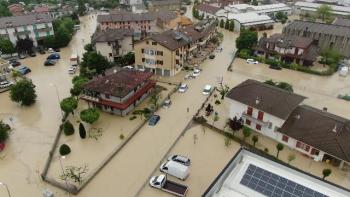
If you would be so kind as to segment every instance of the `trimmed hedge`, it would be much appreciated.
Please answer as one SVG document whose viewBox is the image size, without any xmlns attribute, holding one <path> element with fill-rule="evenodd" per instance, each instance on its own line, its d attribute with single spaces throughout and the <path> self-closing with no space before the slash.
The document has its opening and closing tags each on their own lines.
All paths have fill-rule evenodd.
<svg viewBox="0 0 350 197">
<path fill-rule="evenodd" d="M 70 121 L 66 121 L 63 126 L 63 129 L 64 133 L 66 136 L 73 135 L 75 130 L 74 131 L 74 127 Z"/>
<path fill-rule="evenodd" d="M 63 143 L 60 147 L 59 152 L 61 156 L 63 156 L 68 155 L 71 151 L 70 147 L 68 145 L 64 144 Z"/>
</svg>

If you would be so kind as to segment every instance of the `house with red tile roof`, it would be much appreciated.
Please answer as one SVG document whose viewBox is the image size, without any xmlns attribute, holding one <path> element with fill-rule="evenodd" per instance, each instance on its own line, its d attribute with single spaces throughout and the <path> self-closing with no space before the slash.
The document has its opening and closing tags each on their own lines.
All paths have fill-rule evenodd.
<svg viewBox="0 0 350 197">
<path fill-rule="evenodd" d="M 122 116 L 126 115 L 131 111 L 146 98 L 155 86 L 156 83 L 150 79 L 153 74 L 149 72 L 144 72 L 136 70 L 130 69 L 122 69 L 118 71 L 116 70 L 110 74 L 103 76 L 99 76 L 93 79 L 83 86 L 83 94 L 80 99 L 87 101 L 89 105 L 99 108 L 103 111 Z"/>
</svg>

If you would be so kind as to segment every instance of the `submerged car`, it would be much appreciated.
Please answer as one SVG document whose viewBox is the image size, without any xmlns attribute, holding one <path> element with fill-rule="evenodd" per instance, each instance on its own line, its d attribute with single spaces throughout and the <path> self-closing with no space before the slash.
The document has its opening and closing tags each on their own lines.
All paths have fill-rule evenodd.
<svg viewBox="0 0 350 197">
<path fill-rule="evenodd" d="M 168 160 L 174 161 L 178 163 L 180 163 L 186 166 L 190 166 L 190 159 L 184 156 L 178 155 L 173 155 L 167 158 L 169 159 L 166 160 L 170 161 Z"/>
<path fill-rule="evenodd" d="M 159 122 L 160 118 L 160 116 L 158 115 L 153 115 L 149 120 L 149 124 L 150 126 L 154 126 Z"/>
<path fill-rule="evenodd" d="M 46 60 L 44 63 L 44 66 L 52 66 L 56 64 L 56 62 L 52 60 L 48 59 L 50 60 Z"/>
<path fill-rule="evenodd" d="M 60 55 L 57 53 L 53 53 L 51 54 L 46 58 L 49 60 L 56 60 L 60 59 Z"/>
<path fill-rule="evenodd" d="M 19 67 L 16 69 L 16 70 L 23 75 L 24 75 L 31 72 L 31 69 L 23 65 Z"/>
<path fill-rule="evenodd" d="M 204 95 L 208 95 L 211 91 L 212 88 L 211 85 L 205 85 L 202 92 Z"/>
<path fill-rule="evenodd" d="M 186 92 L 188 88 L 187 84 L 181 84 L 178 90 L 178 92 L 182 93 Z"/>
<path fill-rule="evenodd" d="M 192 75 L 192 76 L 196 77 L 199 76 L 201 71 L 198 69 L 194 69 Z"/>
<path fill-rule="evenodd" d="M 247 58 L 246 63 L 251 64 L 257 64 L 260 62 L 253 60 L 255 59 L 248 59 Z"/>
</svg>

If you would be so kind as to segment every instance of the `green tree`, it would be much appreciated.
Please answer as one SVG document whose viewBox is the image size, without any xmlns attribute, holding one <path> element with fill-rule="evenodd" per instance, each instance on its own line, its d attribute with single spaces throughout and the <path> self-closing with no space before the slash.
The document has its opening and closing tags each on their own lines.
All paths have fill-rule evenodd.
<svg viewBox="0 0 350 197">
<path fill-rule="evenodd" d="M 255 6 L 258 6 L 258 1 L 256 0 L 252 0 L 251 4 Z"/>
<path fill-rule="evenodd" d="M 253 144 L 254 148 L 256 144 L 257 143 L 259 138 L 257 138 L 259 137 L 255 135 L 253 136 L 252 137 Z"/>
<path fill-rule="evenodd" d="M 322 6 L 318 7 L 316 11 L 319 18 L 323 21 L 325 21 L 325 20 L 330 18 L 332 10 L 332 8 L 328 5 L 320 5 Z"/>
<path fill-rule="evenodd" d="M 81 76 L 75 76 L 72 80 L 73 86 L 70 91 L 71 95 L 74 96 L 78 96 L 80 95 L 82 90 L 82 86 L 86 84 L 89 81 L 88 78 Z"/>
<path fill-rule="evenodd" d="M 250 128 L 248 127 L 243 127 L 243 141 L 247 140 L 245 139 L 248 138 L 251 134 L 252 132 Z"/>
<path fill-rule="evenodd" d="M 321 54 L 322 57 L 321 62 L 324 64 L 330 65 L 335 64 L 337 64 L 340 60 L 342 58 L 341 54 L 336 50 L 334 49 L 328 49 L 321 52 Z"/>
<path fill-rule="evenodd" d="M 276 84 L 271 78 L 270 80 L 266 80 L 264 83 L 272 86 L 276 86 Z"/>
<path fill-rule="evenodd" d="M 10 129 L 11 129 L 9 125 L 4 123 L 1 119 L 0 122 L 0 144 L 5 142 L 8 138 L 9 137 L 9 133 Z"/>
<path fill-rule="evenodd" d="M 257 41 L 258 41 L 258 37 L 257 32 L 249 30 L 242 29 L 239 36 L 236 40 L 236 46 L 238 50 L 247 49 L 251 50 L 254 45 L 256 45 Z"/>
<path fill-rule="evenodd" d="M 276 145 L 277 153 L 276 157 L 278 158 L 279 156 L 279 152 L 283 150 L 284 149 L 284 145 L 280 143 L 279 143 Z"/>
<path fill-rule="evenodd" d="M 332 171 L 331 169 L 325 169 L 322 171 L 323 177 L 322 178 L 323 180 L 327 177 L 331 175 Z"/>
<path fill-rule="evenodd" d="M 289 163 L 296 159 L 296 155 L 295 154 L 291 154 L 289 155 L 288 156 L 288 164 L 291 164 Z"/>
<path fill-rule="evenodd" d="M 0 1 L 0 17 L 3 17 L 12 16 L 12 14 L 9 10 L 8 8 L 9 4 L 7 1 Z"/>
<path fill-rule="evenodd" d="M 84 76 L 86 76 L 86 70 L 84 72 L 84 67 L 85 69 L 89 70 L 93 70 L 97 73 L 95 74 L 100 74 L 104 72 L 106 69 L 111 67 L 111 65 L 105 57 L 98 53 L 94 51 L 92 52 L 90 52 L 84 53 L 81 64 L 81 74 Z"/>
<path fill-rule="evenodd" d="M 21 39 L 17 40 L 16 47 L 18 51 L 23 52 L 30 52 L 32 49 L 34 45 L 33 46 L 33 41 L 31 39 L 27 38 L 23 39 Z"/>
<path fill-rule="evenodd" d="M 226 97 L 225 96 L 229 91 L 229 86 L 225 85 L 221 85 L 218 89 L 219 92 L 221 96 L 221 100 L 222 100 Z"/>
<path fill-rule="evenodd" d="M 230 21 L 227 19 L 225 22 L 225 29 L 229 30 L 230 25 Z"/>
<path fill-rule="evenodd" d="M 220 28 L 224 28 L 224 20 L 222 18 L 220 21 L 220 26 L 219 24 Z"/>
<path fill-rule="evenodd" d="M 70 97 L 63 99 L 60 103 L 60 107 L 62 111 L 63 111 L 67 114 L 72 113 L 74 116 L 74 110 L 77 108 L 78 104 L 78 100 L 76 98 L 72 97 Z"/>
<path fill-rule="evenodd" d="M 15 102 L 22 104 L 20 105 L 28 106 L 34 104 L 37 96 L 35 90 L 35 85 L 30 81 L 26 80 L 22 80 L 11 86 L 10 91 L 10 99 Z"/>
<path fill-rule="evenodd" d="M 68 155 L 71 151 L 70 147 L 68 145 L 64 144 L 62 144 L 59 149 L 60 155 L 63 156 Z"/>
<path fill-rule="evenodd" d="M 99 110 L 96 108 L 88 108 L 90 109 L 86 109 L 82 111 L 81 110 L 80 116 L 81 120 L 87 123 L 92 124 L 98 120 L 100 116 Z"/>
<path fill-rule="evenodd" d="M 84 47 L 84 50 L 88 52 L 90 52 L 94 51 L 93 45 L 90 43 L 88 45 L 87 43 Z"/>
<path fill-rule="evenodd" d="M 233 33 L 234 29 L 234 21 L 232 20 L 231 19 L 229 27 L 229 31 L 232 31 Z"/>
<path fill-rule="evenodd" d="M 80 0 L 76 1 L 78 2 L 78 13 L 81 17 L 82 16 L 85 14 L 86 9 L 85 5 L 86 1 L 84 0 Z"/>
<path fill-rule="evenodd" d="M 149 101 L 152 106 L 152 110 L 153 108 L 154 110 L 158 108 L 159 106 L 159 101 L 161 98 L 161 94 L 158 93 L 154 91 L 153 92 L 150 98 L 150 101 Z"/>
<path fill-rule="evenodd" d="M 293 92 L 293 88 L 291 84 L 284 82 L 279 82 L 276 87 L 283 89 L 289 92 Z"/>
<path fill-rule="evenodd" d="M 286 15 L 284 12 L 280 11 L 276 13 L 275 18 L 283 24 L 285 24 L 288 19 L 287 13 Z"/>
<path fill-rule="evenodd" d="M 85 139 L 86 137 L 86 130 L 83 124 L 81 122 L 79 125 L 79 134 L 82 139 Z"/>
<path fill-rule="evenodd" d="M 0 51 L 4 54 L 11 54 L 16 52 L 16 50 L 14 46 L 10 40 L 0 37 Z"/>
</svg>

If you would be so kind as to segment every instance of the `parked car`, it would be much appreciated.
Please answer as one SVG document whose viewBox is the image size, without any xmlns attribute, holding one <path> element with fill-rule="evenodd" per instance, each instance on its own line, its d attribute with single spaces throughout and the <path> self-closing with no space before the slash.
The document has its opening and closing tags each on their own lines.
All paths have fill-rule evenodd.
<svg viewBox="0 0 350 197">
<path fill-rule="evenodd" d="M 246 63 L 251 64 L 257 64 L 260 62 L 253 60 L 255 59 L 248 59 L 247 58 Z"/>
<path fill-rule="evenodd" d="M 10 65 L 14 67 L 16 67 L 22 64 L 18 61 L 14 59 L 10 59 L 9 62 Z"/>
<path fill-rule="evenodd" d="M 27 54 L 21 53 L 23 54 L 19 54 L 19 58 L 21 59 L 25 59 L 27 56 Z"/>
<path fill-rule="evenodd" d="M 211 91 L 212 88 L 211 85 L 205 85 L 202 92 L 204 95 L 208 95 Z"/>
<path fill-rule="evenodd" d="M 134 67 L 130 66 L 125 66 L 122 68 L 129 69 L 134 69 Z"/>
<path fill-rule="evenodd" d="M 210 56 L 209 54 L 209 59 L 214 59 L 215 57 L 214 53 L 213 55 L 212 53 Z"/>
<path fill-rule="evenodd" d="M 38 47 L 38 49 L 37 49 L 40 54 L 45 54 L 45 51 L 43 47 Z"/>
<path fill-rule="evenodd" d="M 184 156 L 178 155 L 173 155 L 169 157 L 168 156 L 168 161 L 173 161 L 177 162 L 186 166 L 190 166 L 190 159 Z"/>
<path fill-rule="evenodd" d="M 340 68 L 339 71 L 339 75 L 345 77 L 348 75 L 349 68 L 346 66 L 344 66 Z"/>
<path fill-rule="evenodd" d="M 52 49 L 56 52 L 60 52 L 60 49 L 58 48 Z"/>
<path fill-rule="evenodd" d="M 30 58 L 31 57 L 35 57 L 36 55 L 37 54 L 33 51 L 29 53 Z"/>
<path fill-rule="evenodd" d="M 68 73 L 71 74 L 75 74 L 77 66 L 76 68 L 76 66 L 72 66 L 68 69 Z"/>
<path fill-rule="evenodd" d="M 48 48 L 48 53 L 55 53 L 55 50 L 52 48 Z"/>
<path fill-rule="evenodd" d="M 163 108 L 169 108 L 172 103 L 170 99 L 169 98 L 165 100 L 163 104 Z"/>
<path fill-rule="evenodd" d="M 196 77 L 199 76 L 201 71 L 198 69 L 194 69 L 192 75 L 192 76 Z"/>
<path fill-rule="evenodd" d="M 172 194 L 180 197 L 184 197 L 186 194 L 188 190 L 188 187 L 185 185 L 180 184 L 173 181 L 167 180 L 166 176 L 162 174 L 160 175 L 151 177 L 150 181 L 149 182 L 150 186 L 161 190 Z"/>
<path fill-rule="evenodd" d="M 187 84 L 181 84 L 178 90 L 178 92 L 182 93 L 186 92 L 188 88 Z"/>
<path fill-rule="evenodd" d="M 57 53 L 53 53 L 51 54 L 46 58 L 49 60 L 56 60 L 60 59 L 60 55 Z"/>
<path fill-rule="evenodd" d="M 152 116 L 149 120 L 149 124 L 150 126 L 154 126 L 159 122 L 160 118 L 160 116 L 158 115 L 152 115 Z"/>
<path fill-rule="evenodd" d="M 17 66 L 16 70 L 23 75 L 24 75 L 31 72 L 31 69 L 26 66 L 22 65 L 18 67 Z"/>
<path fill-rule="evenodd" d="M 49 59 L 44 62 L 44 66 L 52 66 L 56 64 L 56 62 L 52 60 Z"/>
<path fill-rule="evenodd" d="M 271 69 L 280 70 L 282 70 L 282 67 L 276 64 L 272 64 L 268 67 Z"/>
<path fill-rule="evenodd" d="M 0 84 L 0 88 L 6 88 L 11 86 L 14 84 L 12 82 L 5 80 L 6 81 L 1 81 Z"/>
<path fill-rule="evenodd" d="M 175 177 L 179 179 L 184 180 L 188 177 L 189 173 L 189 169 L 188 166 L 186 166 L 177 162 L 170 160 L 160 165 L 160 171 Z"/>
</svg>

